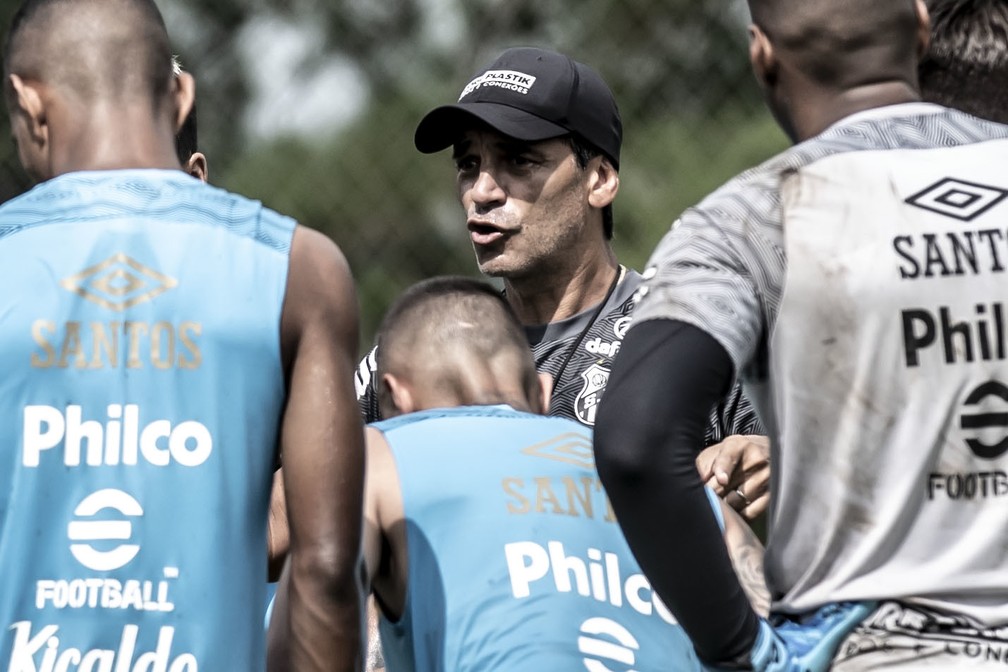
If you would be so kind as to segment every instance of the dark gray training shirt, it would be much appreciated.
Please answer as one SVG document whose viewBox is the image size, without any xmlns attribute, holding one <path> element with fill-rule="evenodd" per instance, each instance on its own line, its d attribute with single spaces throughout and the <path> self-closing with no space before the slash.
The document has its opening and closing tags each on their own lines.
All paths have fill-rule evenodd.
<svg viewBox="0 0 1008 672">
<path fill-rule="evenodd" d="M 642 281 L 641 275 L 632 269 L 621 270 L 622 277 L 600 312 L 596 306 L 566 319 L 544 325 L 525 327 L 537 370 L 551 374 L 555 380 L 549 415 L 570 418 L 590 427 L 594 425 L 597 408 L 608 380 L 612 362 L 630 325 L 635 293 Z M 737 384 L 712 412 L 706 433 L 705 445 L 712 445 L 733 434 L 762 434 L 763 430 L 754 411 Z M 380 420 L 375 383 L 376 347 L 360 363 L 354 379 L 363 418 L 368 422 Z"/>
</svg>

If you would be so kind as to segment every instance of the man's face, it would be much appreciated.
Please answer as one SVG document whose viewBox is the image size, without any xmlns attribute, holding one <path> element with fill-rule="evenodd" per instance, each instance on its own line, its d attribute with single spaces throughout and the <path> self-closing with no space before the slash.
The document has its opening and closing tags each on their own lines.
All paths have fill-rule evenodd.
<svg viewBox="0 0 1008 672">
<path fill-rule="evenodd" d="M 567 139 L 554 139 L 533 143 L 515 140 L 489 130 L 469 130 L 455 146 L 453 156 L 457 171 L 457 187 L 479 267 L 483 274 L 513 279 L 557 271 L 558 267 L 578 257 L 577 247 L 598 242 L 584 234 L 591 210 L 588 201 L 588 170 L 580 169 Z"/>
</svg>

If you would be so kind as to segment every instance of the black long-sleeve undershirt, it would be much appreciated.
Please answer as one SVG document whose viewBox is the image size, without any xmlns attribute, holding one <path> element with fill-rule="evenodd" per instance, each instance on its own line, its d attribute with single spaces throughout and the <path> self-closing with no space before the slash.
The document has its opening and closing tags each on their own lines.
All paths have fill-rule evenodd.
<svg viewBox="0 0 1008 672">
<path fill-rule="evenodd" d="M 758 620 L 735 574 L 693 460 L 703 445 L 704 430 L 711 408 L 726 394 L 732 380 L 733 366 L 727 352 L 712 337 L 696 327 L 673 320 L 651 320 L 632 326 L 614 363 L 596 422 L 594 437 L 597 466 L 625 536 L 653 588 L 678 619 L 702 659 L 711 663 L 745 658 L 758 636 Z"/>
</svg>

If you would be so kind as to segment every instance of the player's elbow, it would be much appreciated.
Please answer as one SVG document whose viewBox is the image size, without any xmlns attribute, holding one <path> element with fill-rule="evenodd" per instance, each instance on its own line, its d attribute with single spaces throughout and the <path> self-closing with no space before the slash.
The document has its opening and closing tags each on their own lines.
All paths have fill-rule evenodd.
<svg viewBox="0 0 1008 672">
<path fill-rule="evenodd" d="M 648 424 L 641 421 L 632 410 L 618 403 L 601 403 L 597 417 L 593 438 L 596 465 L 603 484 L 610 493 L 633 487 L 647 476 L 649 467 L 653 463 L 649 448 L 649 443 L 643 435 L 641 430 Z"/>
<path fill-rule="evenodd" d="M 292 546 L 289 556 L 291 579 L 297 585 L 306 587 L 337 603 L 352 603 L 360 599 L 363 591 L 360 570 L 360 555 L 350 550 L 336 547 L 318 546 L 299 548 Z"/>
</svg>

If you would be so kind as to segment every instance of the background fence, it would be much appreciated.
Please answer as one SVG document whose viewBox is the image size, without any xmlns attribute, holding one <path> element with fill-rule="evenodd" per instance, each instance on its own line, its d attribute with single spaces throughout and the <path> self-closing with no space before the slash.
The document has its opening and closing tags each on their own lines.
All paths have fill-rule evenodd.
<svg viewBox="0 0 1008 672">
<path fill-rule="evenodd" d="M 764 109 L 746 59 L 746 2 L 739 0 L 307 0 L 158 0 L 184 68 L 196 75 L 200 148 L 208 155 L 211 183 L 252 196 L 337 240 L 348 257 L 357 280 L 362 312 L 362 350 L 370 343 L 374 329 L 389 301 L 408 284 L 437 273 L 476 274 L 462 212 L 454 196 L 454 173 L 448 152 L 422 156 L 412 146 L 415 124 L 432 106 L 454 101 L 469 77 L 507 46 L 551 46 L 597 68 L 614 89 L 626 130 L 621 161 L 621 189 L 615 205 L 617 253 L 624 262 L 638 269 L 679 212 L 741 169 L 758 163 L 787 144 Z M 5 115 L 0 126 L 0 201 L 28 187 L 8 137 Z M 18 2 L 0 0 L 3 33 Z"/>
</svg>

